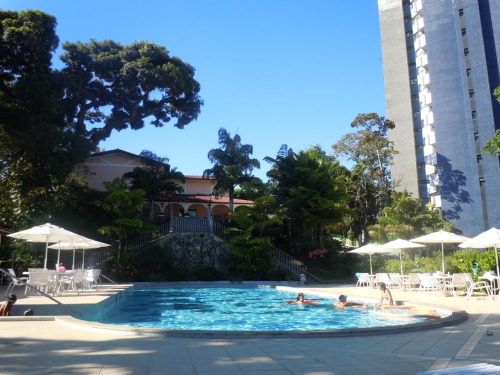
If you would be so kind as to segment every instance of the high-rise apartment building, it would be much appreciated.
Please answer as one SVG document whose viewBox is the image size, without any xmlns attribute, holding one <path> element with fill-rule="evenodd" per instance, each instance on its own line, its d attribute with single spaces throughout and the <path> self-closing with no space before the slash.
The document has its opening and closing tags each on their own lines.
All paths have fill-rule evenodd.
<svg viewBox="0 0 500 375">
<path fill-rule="evenodd" d="M 406 189 L 415 197 L 427 199 L 438 209 L 442 210 L 444 217 L 466 236 L 474 236 L 492 227 L 500 228 L 500 158 L 481 154 L 481 149 L 500 127 L 500 105 L 493 96 L 494 89 L 500 85 L 500 0 L 378 0 L 385 83 L 387 117 L 396 123 L 396 127 L 388 133 L 399 153 L 395 156 L 391 174 L 398 191 Z"/>
</svg>

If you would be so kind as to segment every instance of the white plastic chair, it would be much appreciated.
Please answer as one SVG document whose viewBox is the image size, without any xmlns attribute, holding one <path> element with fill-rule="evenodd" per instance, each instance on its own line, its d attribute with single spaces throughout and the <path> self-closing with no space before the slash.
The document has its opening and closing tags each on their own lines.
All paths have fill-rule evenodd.
<svg viewBox="0 0 500 375">
<path fill-rule="evenodd" d="M 435 295 L 439 289 L 440 286 L 438 280 L 436 279 L 431 278 L 429 275 L 425 274 L 419 274 L 419 292 L 433 292 Z"/>
<path fill-rule="evenodd" d="M 466 274 L 462 273 L 456 273 L 452 275 L 452 279 L 451 280 L 446 282 L 446 288 L 452 295 L 457 296 L 460 289 L 465 289 L 466 292 L 467 290 L 468 284 L 468 280 Z"/>
<path fill-rule="evenodd" d="M 5 295 L 9 295 L 13 290 L 15 286 L 20 286 L 18 285 L 24 286 L 28 280 L 26 277 L 19 277 L 21 278 L 16 277 L 15 271 L 11 268 L 9 268 L 8 271 L 9 272 L 11 281 L 8 287 L 7 287 Z"/>
<path fill-rule="evenodd" d="M 29 271 L 29 275 L 28 284 L 37 290 L 41 291 L 45 293 L 50 293 L 51 288 L 55 288 L 55 281 L 52 277 L 48 269 L 37 269 L 31 268 L 27 270 Z M 33 290 L 32 288 L 26 287 L 26 293 L 27 295 L 29 290 Z"/>
<path fill-rule="evenodd" d="M 85 269 L 77 269 L 70 275 L 61 275 L 60 279 L 58 283 L 58 287 L 57 291 L 59 292 L 62 288 L 67 291 L 71 290 L 76 291 L 79 296 L 79 286 L 82 290 L 84 289 L 85 275 Z"/>
<path fill-rule="evenodd" d="M 485 290 L 490 299 L 491 298 L 493 297 L 490 285 L 487 281 L 480 281 L 474 282 L 472 277 L 468 272 L 466 275 L 468 286 L 466 298 L 469 299 L 474 293 L 474 291 L 481 291 Z"/>
<path fill-rule="evenodd" d="M 409 273 L 408 278 L 404 279 L 404 288 L 407 289 L 409 290 L 407 291 L 412 291 L 416 289 L 420 284 L 420 282 L 419 273 Z"/>
<path fill-rule="evenodd" d="M 85 287 L 89 289 L 95 288 L 96 291 L 99 288 L 100 284 L 100 277 L 101 269 L 89 269 L 91 270 L 86 270 L 85 277 Z M 358 278 L 358 282 L 359 284 L 359 280 Z"/>
<path fill-rule="evenodd" d="M 402 289 L 403 287 L 403 278 L 401 274 L 397 273 L 389 273 L 390 285 L 390 287 L 394 288 L 398 288 Z"/>
<path fill-rule="evenodd" d="M 371 285 L 371 282 L 370 277 L 368 273 L 358 273 L 360 274 L 357 274 L 358 281 L 357 279 L 356 287 L 367 286 L 367 287 Z"/>
</svg>

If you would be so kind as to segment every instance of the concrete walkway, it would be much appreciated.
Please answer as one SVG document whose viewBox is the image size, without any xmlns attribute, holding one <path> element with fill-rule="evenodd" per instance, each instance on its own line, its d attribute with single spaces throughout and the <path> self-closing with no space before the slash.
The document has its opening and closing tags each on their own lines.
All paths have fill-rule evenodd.
<svg viewBox="0 0 500 375">
<path fill-rule="evenodd" d="M 392 290 L 395 300 L 407 301 L 465 310 L 470 314 L 469 319 L 457 325 L 421 331 L 392 334 L 336 338 L 220 339 L 198 339 L 132 335 L 128 332 L 99 330 L 65 324 L 54 320 L 44 321 L 14 316 L 0 319 L 0 374 L 27 374 L 156 375 L 162 374 L 189 375 L 227 374 L 232 375 L 291 375 L 414 374 L 431 369 L 454 367 L 483 362 L 500 365 L 500 301 L 489 300 L 482 296 L 476 296 L 467 301 L 464 297 L 438 297 Z M 357 297 L 378 298 L 378 290 L 343 285 L 313 286 L 300 287 L 307 295 L 318 291 L 335 295 L 346 294 L 353 301 Z M 91 306 L 116 294 L 124 286 L 114 286 L 109 288 L 103 288 L 97 293 L 86 292 L 79 296 L 55 297 L 67 306 Z M 14 313 L 19 316 L 28 307 L 41 311 L 52 303 L 41 297 L 28 297 L 18 299 Z M 23 294 L 19 287 L 16 291 L 18 297 Z M 491 331 L 493 335 L 486 335 L 486 331 Z"/>
</svg>

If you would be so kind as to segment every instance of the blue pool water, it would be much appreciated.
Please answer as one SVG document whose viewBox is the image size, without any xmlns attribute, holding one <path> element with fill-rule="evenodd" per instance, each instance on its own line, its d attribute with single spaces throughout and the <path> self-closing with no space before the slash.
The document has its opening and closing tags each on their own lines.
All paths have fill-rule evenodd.
<svg viewBox="0 0 500 375">
<path fill-rule="evenodd" d="M 392 319 L 375 315 L 372 308 L 349 307 L 344 310 L 332 309 L 332 304 L 335 300 L 306 294 L 306 300 L 318 301 L 318 304 L 300 305 L 285 303 L 296 299 L 296 293 L 278 291 L 273 288 L 240 288 L 228 287 L 192 288 L 132 288 L 115 304 L 105 309 L 98 314 L 84 319 L 109 324 L 154 328 L 190 330 L 237 331 L 295 331 L 324 330 L 399 325 L 418 322 L 423 319 Z"/>
</svg>

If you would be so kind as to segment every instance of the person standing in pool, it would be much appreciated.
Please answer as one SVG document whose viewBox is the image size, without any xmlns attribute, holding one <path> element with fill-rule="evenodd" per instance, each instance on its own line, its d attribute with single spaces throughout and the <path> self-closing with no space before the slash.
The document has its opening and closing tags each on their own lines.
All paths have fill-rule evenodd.
<svg viewBox="0 0 500 375">
<path fill-rule="evenodd" d="M 392 295 L 390 291 L 387 287 L 385 283 L 381 282 L 379 284 L 379 289 L 381 293 L 381 298 L 379 303 L 375 304 L 377 306 L 390 305 L 394 305 Z"/>
</svg>

